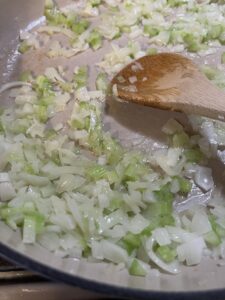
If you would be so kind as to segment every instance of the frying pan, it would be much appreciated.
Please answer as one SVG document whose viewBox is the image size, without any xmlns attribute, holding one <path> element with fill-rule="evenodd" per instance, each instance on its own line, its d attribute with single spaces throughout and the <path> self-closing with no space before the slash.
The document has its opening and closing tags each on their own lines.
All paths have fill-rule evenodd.
<svg viewBox="0 0 225 300">
<path fill-rule="evenodd" d="M 191 267 L 183 267 L 182 272 L 176 276 L 163 273 L 143 278 L 128 275 L 126 271 L 107 263 L 91 263 L 86 261 L 69 258 L 61 258 L 53 255 L 39 245 L 22 245 L 20 232 L 14 232 L 4 224 L 0 222 L 0 253 L 14 262 L 51 279 L 109 295 L 141 299 L 160 299 L 164 298 L 179 299 L 225 299 L 225 267 L 218 265 L 217 261 L 205 258 L 199 266 Z M 16 79 L 23 69 L 33 69 L 37 74 L 53 63 L 44 56 L 42 50 L 37 53 L 21 57 L 17 51 L 19 41 L 18 37 L 19 31 L 34 27 L 42 21 L 43 0 L 0 0 L 0 83 L 2 84 Z M 129 139 L 136 140 L 138 146 L 144 147 L 152 145 L 156 146 L 164 142 L 160 132 L 160 127 L 171 117 L 171 113 L 141 107 L 131 104 L 114 103 L 110 104 L 104 121 L 115 136 L 117 135 L 125 143 L 129 143 Z M 103 53 L 98 54 L 88 51 L 69 61 L 59 61 L 65 65 L 78 65 L 86 62 L 90 63 L 98 59 Z M 1 105 L 13 105 L 8 100 L 7 93 L 3 93 L 1 97 Z M 186 117 L 177 113 L 177 118 L 184 122 Z M 54 64 L 59 63 L 55 59 Z"/>
</svg>

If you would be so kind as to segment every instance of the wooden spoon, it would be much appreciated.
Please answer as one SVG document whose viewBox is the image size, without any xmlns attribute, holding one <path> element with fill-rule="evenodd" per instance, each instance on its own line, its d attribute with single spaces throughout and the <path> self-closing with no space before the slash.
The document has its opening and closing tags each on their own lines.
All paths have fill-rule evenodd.
<svg viewBox="0 0 225 300">
<path fill-rule="evenodd" d="M 135 102 L 139 104 L 175 111 L 181 111 L 190 114 L 196 114 L 218 119 L 224 119 L 225 115 L 225 93 L 212 84 L 191 60 L 178 54 L 170 53 L 160 53 L 160 54 L 145 56 L 132 62 L 118 73 L 111 82 L 114 93 L 123 100 L 128 101 Z"/>
</svg>

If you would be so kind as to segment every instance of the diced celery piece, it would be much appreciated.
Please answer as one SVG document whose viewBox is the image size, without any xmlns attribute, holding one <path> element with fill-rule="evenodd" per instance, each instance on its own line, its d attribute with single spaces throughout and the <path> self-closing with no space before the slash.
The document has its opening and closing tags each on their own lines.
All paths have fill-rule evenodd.
<svg viewBox="0 0 225 300">
<path fill-rule="evenodd" d="M 34 176 L 35 173 L 33 168 L 31 164 L 29 163 L 27 163 L 24 168 L 24 170 L 26 173 L 33 174 Z"/>
<path fill-rule="evenodd" d="M 172 246 L 165 245 L 163 246 L 159 246 L 156 251 L 156 253 L 164 262 L 169 263 L 173 261 L 176 257 L 177 253 L 176 255 L 176 250 L 171 247 Z"/>
<path fill-rule="evenodd" d="M 219 245 L 220 245 L 221 241 L 221 238 L 213 231 L 211 231 L 205 234 L 204 235 L 204 239 L 206 242 L 208 244 L 215 247 Z"/>
<path fill-rule="evenodd" d="M 87 86 L 88 73 L 88 69 L 87 66 L 83 66 L 79 67 L 79 68 L 74 75 L 74 77 L 75 85 L 77 89 L 82 87 Z"/>
<path fill-rule="evenodd" d="M 102 90 L 102 91 L 106 92 L 108 88 L 108 79 L 106 73 L 100 73 L 97 75 L 96 82 L 96 87 L 98 90 Z"/>
<path fill-rule="evenodd" d="M 218 39 L 223 31 L 223 26 L 220 24 L 216 24 L 218 25 L 212 25 L 207 34 L 207 38 L 210 40 L 214 39 Z"/>
<path fill-rule="evenodd" d="M 87 176 L 93 180 L 96 181 L 105 177 L 107 173 L 107 169 L 105 167 L 98 165 L 94 165 L 96 166 L 93 166 L 87 169 Z"/>
<path fill-rule="evenodd" d="M 113 211 L 117 209 L 122 207 L 122 202 L 123 204 L 122 196 L 121 198 L 119 194 L 115 196 L 111 199 L 109 207 L 110 211 Z"/>
<path fill-rule="evenodd" d="M 39 105 L 38 108 L 37 116 L 40 122 L 45 123 L 46 123 L 47 119 L 48 121 L 47 107 L 43 105 Z"/>
<path fill-rule="evenodd" d="M 52 9 L 54 7 L 54 3 L 53 0 L 45 0 L 45 6 L 44 4 L 45 9 Z"/>
<path fill-rule="evenodd" d="M 159 34 L 160 30 L 159 28 L 154 27 L 151 25 L 145 25 L 144 28 L 144 33 L 150 35 L 148 36 L 153 37 Z"/>
<path fill-rule="evenodd" d="M 224 64 L 225 64 L 225 53 L 224 51 L 221 55 L 221 63 Z"/>
<path fill-rule="evenodd" d="M 209 66 L 206 66 L 206 65 L 201 68 L 201 69 L 208 79 L 211 80 L 215 79 L 216 75 L 217 75 L 217 71 L 216 69 Z"/>
<path fill-rule="evenodd" d="M 188 2 L 185 0 L 167 0 L 168 5 L 172 7 L 178 7 L 183 5 Z"/>
<path fill-rule="evenodd" d="M 89 22 L 87 20 L 83 19 L 82 19 L 77 23 L 75 23 L 74 26 L 73 24 L 71 29 L 74 30 L 72 31 L 79 35 L 83 33 L 89 26 Z"/>
<path fill-rule="evenodd" d="M 192 187 L 192 186 L 191 182 L 187 179 L 179 176 L 174 177 L 178 180 L 180 191 L 179 189 L 180 193 L 186 194 L 190 192 Z"/>
<path fill-rule="evenodd" d="M 90 2 L 92 6 L 92 7 L 96 7 L 100 5 L 102 1 L 103 0 L 90 0 Z"/>
<path fill-rule="evenodd" d="M 46 76 L 42 75 L 41 75 L 37 77 L 35 83 L 35 88 L 37 92 L 39 95 L 40 96 L 44 96 L 44 95 L 52 93 L 52 85 L 50 81 Z"/>
<path fill-rule="evenodd" d="M 149 48 L 147 51 L 147 55 L 153 55 L 157 54 L 158 51 L 157 48 Z"/>
<path fill-rule="evenodd" d="M 23 54 L 24 53 L 31 49 L 31 45 L 28 44 L 26 40 L 25 40 L 21 42 L 19 46 L 18 51 Z"/>
<path fill-rule="evenodd" d="M 186 34 L 185 34 L 183 38 L 184 42 L 185 43 L 188 50 L 188 51 L 193 52 L 198 52 L 202 48 L 200 43 L 194 35 L 190 33 Z"/>
<path fill-rule="evenodd" d="M 130 266 L 129 271 L 130 275 L 137 276 L 146 276 L 147 272 L 146 274 L 146 270 L 145 270 L 137 259 L 133 259 L 133 260 Z"/>
<path fill-rule="evenodd" d="M 180 132 L 182 133 L 177 133 L 173 136 L 172 140 L 173 142 L 173 146 L 176 147 L 185 147 L 189 146 L 190 142 L 189 140 L 189 136 L 184 132 Z"/>
<path fill-rule="evenodd" d="M 137 234 L 134 234 L 130 232 L 129 232 L 125 235 L 127 236 L 124 236 L 122 240 L 123 244 L 127 251 L 129 255 L 134 251 L 134 250 L 139 248 L 141 244 L 141 236 Z"/>
<path fill-rule="evenodd" d="M 188 162 L 197 163 L 201 162 L 202 161 L 204 157 L 202 152 L 198 149 L 189 149 L 184 151 L 185 156 Z"/>
<path fill-rule="evenodd" d="M 102 37 L 100 33 L 96 30 L 93 30 L 90 34 L 88 38 L 87 37 L 87 41 L 91 47 L 95 50 L 99 49 L 101 47 L 102 43 Z"/>
<path fill-rule="evenodd" d="M 103 151 L 107 158 L 107 162 L 111 165 L 117 164 L 122 158 L 123 152 L 123 150 L 121 146 L 118 142 L 108 135 L 105 135 L 104 137 L 102 147 L 103 145 Z"/>
</svg>

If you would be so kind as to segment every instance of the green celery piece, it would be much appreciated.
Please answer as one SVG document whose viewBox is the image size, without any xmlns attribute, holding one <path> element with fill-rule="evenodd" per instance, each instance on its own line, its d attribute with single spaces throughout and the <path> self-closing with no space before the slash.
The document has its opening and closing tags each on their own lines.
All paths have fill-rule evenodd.
<svg viewBox="0 0 225 300">
<path fill-rule="evenodd" d="M 224 30 L 222 25 L 220 24 L 216 24 L 218 25 L 212 25 L 207 34 L 207 36 L 208 40 L 217 39 L 219 38 L 221 34 Z"/>
<path fill-rule="evenodd" d="M 88 70 L 87 66 L 83 66 L 79 67 L 78 71 L 74 74 L 74 78 L 75 84 L 77 89 L 83 87 L 87 86 L 88 74 Z"/>
<path fill-rule="evenodd" d="M 204 235 L 204 239 L 208 245 L 209 244 L 211 246 L 215 247 L 219 245 L 220 245 L 221 241 L 221 239 L 213 230 L 205 234 Z"/>
<path fill-rule="evenodd" d="M 110 201 L 109 208 L 110 211 L 113 211 L 117 209 L 122 207 L 123 201 L 121 197 L 119 196 L 121 195 L 116 195 L 118 196 L 114 196 Z"/>
<path fill-rule="evenodd" d="M 125 182 L 130 181 L 134 181 L 138 179 L 142 176 L 146 174 L 149 171 L 146 165 L 140 161 L 137 160 L 139 159 L 134 158 L 134 160 L 128 165 L 124 171 L 123 177 L 123 181 Z"/>
<path fill-rule="evenodd" d="M 118 163 L 122 158 L 123 154 L 123 150 L 119 143 L 109 135 L 104 135 L 103 142 L 102 147 L 103 145 L 103 151 L 107 158 L 107 160 L 110 165 L 114 165 Z"/>
<path fill-rule="evenodd" d="M 95 165 L 87 169 L 87 174 L 86 174 L 90 179 L 95 180 L 93 181 L 99 180 L 103 178 L 105 178 L 105 177 L 107 173 L 107 169 L 103 166 L 99 165 Z"/>
<path fill-rule="evenodd" d="M 68 27 L 71 29 L 72 28 L 75 23 L 76 25 L 77 19 L 77 15 L 73 12 L 71 11 L 67 16 L 66 21 L 67 28 Z"/>
<path fill-rule="evenodd" d="M 179 184 L 180 190 L 179 189 L 180 193 L 185 194 L 189 193 L 191 190 L 192 186 L 191 182 L 187 179 L 179 176 L 177 176 L 173 178 L 177 179 Z"/>
<path fill-rule="evenodd" d="M 224 64 L 225 64 L 225 53 L 224 51 L 221 55 L 221 63 Z"/>
<path fill-rule="evenodd" d="M 24 172 L 34 175 L 35 173 L 33 168 L 31 164 L 29 163 L 27 163 L 24 168 Z"/>
<path fill-rule="evenodd" d="M 209 216 L 209 220 L 211 224 L 213 230 L 220 238 L 224 238 L 225 236 L 225 229 L 216 222 L 216 220 L 215 216 L 211 215 Z"/>
<path fill-rule="evenodd" d="M 218 71 L 216 69 L 209 66 L 206 66 L 206 65 L 202 67 L 201 70 L 209 80 L 212 80 L 216 78 Z"/>
<path fill-rule="evenodd" d="M 54 4 L 53 0 L 45 0 L 44 8 L 46 9 L 50 9 L 54 8 Z"/>
<path fill-rule="evenodd" d="M 25 215 L 25 218 L 29 217 L 30 218 L 34 220 L 35 221 L 36 233 L 39 234 L 43 231 L 45 223 L 45 217 L 39 213 L 34 211 L 35 212 L 30 212 Z"/>
<path fill-rule="evenodd" d="M 4 133 L 4 128 L 2 124 L 2 121 L 0 119 L 0 134 Z"/>
<path fill-rule="evenodd" d="M 150 37 L 153 37 L 159 34 L 160 30 L 159 28 L 154 27 L 151 25 L 145 25 L 144 28 L 144 33 L 148 34 Z"/>
<path fill-rule="evenodd" d="M 18 119 L 14 121 L 13 124 L 11 124 L 10 128 L 9 128 L 11 132 L 14 132 L 12 133 L 17 134 L 21 133 L 25 134 L 27 130 L 29 127 L 29 126 L 28 122 L 24 119 Z"/>
<path fill-rule="evenodd" d="M 90 130 L 88 138 L 88 143 L 89 145 L 91 150 L 97 155 L 101 155 L 103 152 L 103 135 L 101 130 L 98 126 L 95 128 Z"/>
<path fill-rule="evenodd" d="M 92 7 L 96 7 L 100 5 L 102 1 L 103 0 L 90 0 L 90 2 L 92 6 Z"/>
<path fill-rule="evenodd" d="M 183 5 L 187 3 L 187 1 L 183 0 L 167 0 L 167 4 L 172 7 L 178 7 Z"/>
<path fill-rule="evenodd" d="M 29 50 L 31 49 L 31 45 L 27 44 L 27 41 L 25 40 L 21 42 L 19 46 L 18 51 L 23 54 Z"/>
<path fill-rule="evenodd" d="M 40 122 L 42 123 L 46 123 L 48 119 L 47 108 L 47 107 L 43 105 L 39 105 L 38 108 L 37 116 Z"/>
<path fill-rule="evenodd" d="M 44 14 L 46 18 L 47 22 L 47 24 L 58 26 L 58 25 L 62 25 L 66 26 L 67 24 L 67 19 L 65 15 L 62 12 L 61 13 L 55 5 L 54 7 L 50 9 L 46 9 L 44 10 Z"/>
<path fill-rule="evenodd" d="M 176 250 L 171 247 L 167 245 L 163 245 L 165 246 L 161 246 L 157 247 L 156 253 L 164 262 L 169 263 L 173 261 L 176 257 L 177 253 L 176 254 Z"/>
<path fill-rule="evenodd" d="M 139 248 L 141 244 L 141 235 L 137 234 L 134 234 L 130 232 L 129 232 L 123 237 L 122 242 L 122 243 L 127 251 L 129 255 L 134 251 L 134 250 Z"/>
<path fill-rule="evenodd" d="M 96 86 L 97 90 L 101 90 L 105 92 L 107 91 L 108 87 L 108 79 L 106 73 L 100 73 L 97 75 L 96 82 Z"/>
<path fill-rule="evenodd" d="M 188 33 L 184 35 L 183 40 L 186 45 L 186 46 L 188 50 L 188 51 L 193 52 L 197 52 L 201 49 L 201 45 L 199 41 L 197 41 L 196 37 L 192 34 L 190 33 Z"/>
<path fill-rule="evenodd" d="M 102 43 L 102 37 L 101 35 L 98 31 L 94 30 L 90 33 L 90 34 L 88 38 L 87 37 L 87 41 L 91 47 L 95 50 L 96 50 L 101 47 Z"/>
<path fill-rule="evenodd" d="M 133 259 L 133 260 L 130 266 L 129 270 L 129 274 L 135 276 L 146 276 L 147 273 L 146 273 L 145 269 L 141 266 L 140 262 L 136 259 Z"/>
<path fill-rule="evenodd" d="M 186 147 L 190 145 L 190 143 L 189 136 L 184 132 L 180 132 L 182 133 L 178 133 L 174 134 L 172 140 L 174 148 L 175 147 Z"/>
<path fill-rule="evenodd" d="M 71 125 L 72 128 L 81 130 L 82 129 L 86 129 L 86 127 L 85 120 L 90 118 L 87 118 L 89 117 L 85 118 L 86 119 L 81 121 L 76 119 L 72 120 Z"/>
<path fill-rule="evenodd" d="M 89 26 L 89 22 L 87 20 L 83 19 L 82 18 L 79 22 L 74 24 L 71 29 L 72 29 L 72 31 L 76 33 L 78 35 L 82 34 Z"/>
<path fill-rule="evenodd" d="M 50 81 L 46 76 L 42 75 L 41 75 L 37 77 L 35 81 L 35 89 L 38 94 L 42 97 L 42 96 L 46 96 L 46 94 L 48 95 L 52 93 L 52 85 Z"/>
<path fill-rule="evenodd" d="M 69 82 L 58 82 L 59 87 L 64 91 L 70 93 L 72 92 L 73 88 L 72 84 Z"/>
<path fill-rule="evenodd" d="M 170 190 L 170 184 L 168 183 L 161 187 L 162 188 L 158 191 L 155 191 L 154 193 L 158 201 L 166 201 L 170 203 L 172 203 L 173 199 L 173 195 Z"/>
<path fill-rule="evenodd" d="M 184 151 L 185 156 L 188 162 L 196 163 L 200 163 L 203 160 L 204 156 L 202 152 L 198 149 L 189 149 Z"/>
<path fill-rule="evenodd" d="M 153 55 L 157 54 L 158 51 L 157 48 L 149 48 L 147 51 L 147 55 Z"/>
</svg>

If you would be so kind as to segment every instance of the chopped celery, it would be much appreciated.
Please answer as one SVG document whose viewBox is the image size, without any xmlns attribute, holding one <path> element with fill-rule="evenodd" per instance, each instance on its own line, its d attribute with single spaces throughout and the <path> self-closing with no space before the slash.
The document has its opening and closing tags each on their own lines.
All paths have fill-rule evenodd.
<svg viewBox="0 0 225 300">
<path fill-rule="evenodd" d="M 212 25 L 207 34 L 207 38 L 210 40 L 214 39 L 218 39 L 223 31 L 224 30 L 222 25 L 220 24 L 216 24 L 218 25 Z"/>
<path fill-rule="evenodd" d="M 103 141 L 103 151 L 107 158 L 108 163 L 111 165 L 113 165 L 117 163 L 122 159 L 123 151 L 123 150 L 120 144 L 115 140 L 108 135 L 105 135 Z"/>
<path fill-rule="evenodd" d="M 202 152 L 198 149 L 189 149 L 184 151 L 185 156 L 188 162 L 197 163 L 201 162 L 202 161 L 204 157 Z"/>
<path fill-rule="evenodd" d="M 138 234 L 134 234 L 130 232 L 129 232 L 123 237 L 122 242 L 122 243 L 127 251 L 129 255 L 136 249 L 138 249 L 141 245 L 141 235 Z"/>
<path fill-rule="evenodd" d="M 187 3 L 187 0 L 167 0 L 167 4 L 172 7 L 178 7 L 183 5 Z"/>
<path fill-rule="evenodd" d="M 18 50 L 19 52 L 23 54 L 24 53 L 31 49 L 31 45 L 28 44 L 26 40 L 24 40 L 24 41 L 20 43 Z"/>
<path fill-rule="evenodd" d="M 210 215 L 209 218 L 213 231 L 219 236 L 217 237 L 224 238 L 225 236 L 225 229 L 216 222 L 216 218 L 212 215 Z"/>
<path fill-rule="evenodd" d="M 157 54 L 158 51 L 157 48 L 149 48 L 147 51 L 147 55 L 153 55 Z"/>
<path fill-rule="evenodd" d="M 102 90 L 102 91 L 106 92 L 108 88 L 108 81 L 106 73 L 100 73 L 97 75 L 96 82 L 96 87 L 98 90 Z"/>
<path fill-rule="evenodd" d="M 192 185 L 190 181 L 189 180 L 179 176 L 176 176 L 175 179 L 178 180 L 179 186 L 180 190 L 179 188 L 180 193 L 185 194 L 189 193 L 191 191 Z"/>
<path fill-rule="evenodd" d="M 40 95 L 38 96 L 43 96 L 52 92 L 52 85 L 50 81 L 46 76 L 42 75 L 41 75 L 37 77 L 35 83 L 35 88 L 37 92 Z"/>
<path fill-rule="evenodd" d="M 47 9 L 52 9 L 54 7 L 54 3 L 53 0 L 45 0 L 44 8 Z"/>
<path fill-rule="evenodd" d="M 151 25 L 145 25 L 144 28 L 144 33 L 150 35 L 148 36 L 153 37 L 159 34 L 160 30 L 159 28 L 154 27 Z"/>
<path fill-rule="evenodd" d="M 107 173 L 107 169 L 105 167 L 98 165 L 94 165 L 96 166 L 93 166 L 87 169 L 87 176 L 93 180 L 96 181 L 100 179 L 105 178 L 105 177 Z"/>
<path fill-rule="evenodd" d="M 34 176 L 35 173 L 33 168 L 31 164 L 29 163 L 25 165 L 24 170 L 26 173 L 33 174 Z"/>
<path fill-rule="evenodd" d="M 185 34 L 183 38 L 184 42 L 185 43 L 188 50 L 188 51 L 193 52 L 198 52 L 202 47 L 200 43 L 194 35 L 190 33 L 186 33 L 188 34 Z"/>
<path fill-rule="evenodd" d="M 121 196 L 120 195 L 119 193 L 118 195 L 114 196 L 110 201 L 109 210 L 112 211 L 116 210 L 117 209 L 122 207 L 123 201 Z"/>
<path fill-rule="evenodd" d="M 217 71 L 216 69 L 206 65 L 201 68 L 202 71 L 209 80 L 211 80 L 215 79 L 216 75 L 217 75 Z"/>
<path fill-rule="evenodd" d="M 224 51 L 221 55 L 221 63 L 224 64 L 225 64 L 225 53 Z"/>
<path fill-rule="evenodd" d="M 130 275 L 139 276 L 146 276 L 147 272 L 146 274 L 146 271 L 141 264 L 137 259 L 133 259 L 133 260 L 130 266 L 129 271 Z"/>
<path fill-rule="evenodd" d="M 74 76 L 75 85 L 77 89 L 83 87 L 87 85 L 88 75 L 88 70 L 87 66 L 82 66 L 78 68 L 75 73 Z"/>
<path fill-rule="evenodd" d="M 96 30 L 93 30 L 90 34 L 87 39 L 87 41 L 91 47 L 95 50 L 96 50 L 101 47 L 102 43 L 102 37 L 100 33 Z"/>
<path fill-rule="evenodd" d="M 81 19 L 81 20 L 73 25 L 72 26 L 72 31 L 79 35 L 83 33 L 89 26 L 89 22 L 87 20 L 83 19 Z"/>
<path fill-rule="evenodd" d="M 43 123 L 46 123 L 47 119 L 48 121 L 47 107 L 43 105 L 39 105 L 38 108 L 37 116 L 39 121 Z"/>
<path fill-rule="evenodd" d="M 160 190 L 154 192 L 157 201 L 149 204 L 148 208 L 144 211 L 144 216 L 149 219 L 150 223 L 150 224 L 143 232 L 143 234 L 151 234 L 152 230 L 158 227 L 162 227 L 168 225 L 174 225 L 174 219 L 172 214 L 173 212 L 173 204 L 174 196 L 170 190 L 170 184 L 165 184 L 167 185 L 162 186 Z"/>
<path fill-rule="evenodd" d="M 221 241 L 221 238 L 213 231 L 211 231 L 205 234 L 204 235 L 204 239 L 208 245 L 209 244 L 211 246 L 215 246 L 215 247 L 219 245 L 220 245 Z"/>
<path fill-rule="evenodd" d="M 103 0 L 90 0 L 90 3 L 92 7 L 96 7 L 100 5 L 102 1 Z"/>
<path fill-rule="evenodd" d="M 189 140 L 189 136 L 184 132 L 180 132 L 182 133 L 177 133 L 173 136 L 172 140 L 174 148 L 175 147 L 185 147 L 189 146 L 190 142 Z"/>
<path fill-rule="evenodd" d="M 176 250 L 171 247 L 172 246 L 165 245 L 163 246 L 161 246 L 157 247 L 156 252 L 156 253 L 164 262 L 169 263 L 173 261 L 176 257 L 177 253 L 176 255 Z"/>
</svg>

